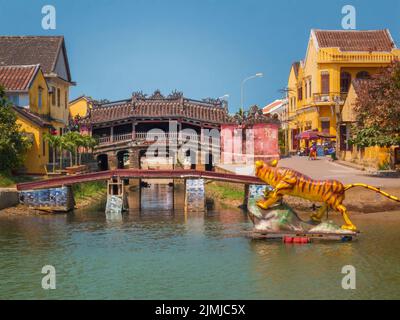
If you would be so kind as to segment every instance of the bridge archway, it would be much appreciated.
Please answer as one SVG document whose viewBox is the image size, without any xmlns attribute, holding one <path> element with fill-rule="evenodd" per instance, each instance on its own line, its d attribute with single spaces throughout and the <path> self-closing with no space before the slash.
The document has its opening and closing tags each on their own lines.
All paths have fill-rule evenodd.
<svg viewBox="0 0 400 320">
<path fill-rule="evenodd" d="M 117 152 L 117 168 L 120 169 L 124 169 L 125 167 L 125 163 L 129 161 L 129 151 L 127 150 L 124 150 Z"/>
<path fill-rule="evenodd" d="M 109 169 L 108 164 L 108 155 L 106 154 L 101 154 L 97 156 L 97 162 L 99 171 L 105 171 Z"/>
</svg>

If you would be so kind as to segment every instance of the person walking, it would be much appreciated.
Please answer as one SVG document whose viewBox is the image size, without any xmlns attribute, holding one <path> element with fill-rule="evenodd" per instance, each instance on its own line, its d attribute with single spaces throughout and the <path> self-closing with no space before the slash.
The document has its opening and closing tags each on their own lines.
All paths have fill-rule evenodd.
<svg viewBox="0 0 400 320">
<path fill-rule="evenodd" d="M 311 145 L 309 156 L 309 160 L 316 160 L 317 158 L 317 147 L 315 142 L 313 142 L 312 147 Z"/>
</svg>

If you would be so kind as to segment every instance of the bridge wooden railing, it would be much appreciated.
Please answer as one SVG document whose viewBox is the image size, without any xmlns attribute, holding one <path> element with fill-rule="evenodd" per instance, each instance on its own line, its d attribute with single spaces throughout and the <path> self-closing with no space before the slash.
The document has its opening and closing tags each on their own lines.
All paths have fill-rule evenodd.
<svg viewBox="0 0 400 320">
<path fill-rule="evenodd" d="M 201 179 L 244 184 L 264 184 L 261 180 L 254 176 L 230 174 L 226 173 L 221 173 L 209 171 L 189 170 L 151 170 L 129 169 L 116 169 L 114 170 L 67 176 L 59 177 L 43 180 L 17 184 L 17 190 L 23 191 L 26 190 L 43 189 L 76 184 L 92 181 L 108 180 L 114 177 L 119 177 L 123 179 Z"/>
<path fill-rule="evenodd" d="M 190 138 L 191 141 L 201 142 L 201 135 L 193 134 L 169 133 L 142 132 L 137 132 L 133 133 L 116 134 L 109 136 L 102 137 L 98 138 L 99 145 L 134 140 L 142 140 L 153 141 L 157 140 L 158 141 L 181 140 L 186 141 L 187 138 Z"/>
</svg>

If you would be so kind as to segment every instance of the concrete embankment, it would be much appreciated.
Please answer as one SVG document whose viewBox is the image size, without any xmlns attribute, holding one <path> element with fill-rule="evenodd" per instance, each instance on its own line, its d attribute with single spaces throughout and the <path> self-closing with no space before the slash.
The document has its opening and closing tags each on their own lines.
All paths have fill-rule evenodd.
<svg viewBox="0 0 400 320">
<path fill-rule="evenodd" d="M 19 195 L 17 190 L 12 188 L 0 188 L 0 210 L 3 209 L 17 205 L 19 202 Z"/>
</svg>

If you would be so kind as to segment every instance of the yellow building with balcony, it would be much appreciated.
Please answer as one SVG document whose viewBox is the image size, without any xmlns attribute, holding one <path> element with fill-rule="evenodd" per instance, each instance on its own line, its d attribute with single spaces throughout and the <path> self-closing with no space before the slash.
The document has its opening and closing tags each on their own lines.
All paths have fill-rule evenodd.
<svg viewBox="0 0 400 320">
<path fill-rule="evenodd" d="M 309 130 L 318 131 L 321 135 L 339 138 L 338 135 L 346 135 L 345 129 L 341 129 L 341 112 L 352 82 L 356 79 L 366 79 L 387 65 L 396 58 L 400 58 L 400 51 L 396 46 L 388 30 L 371 30 L 367 31 L 349 30 L 316 30 L 312 29 L 310 35 L 307 50 L 304 60 L 294 63 L 291 68 L 288 81 L 288 134 L 289 150 L 292 154 L 300 148 L 307 146 L 307 141 L 298 141 L 296 137 L 299 133 Z"/>
<path fill-rule="evenodd" d="M 26 135 L 30 137 L 32 144 L 31 148 L 28 150 L 25 158 L 23 172 L 30 174 L 45 174 L 45 166 L 49 161 L 49 146 L 45 139 L 45 134 L 50 132 L 53 127 L 50 122 L 50 108 L 49 103 L 48 86 L 41 69 L 39 65 L 23 65 L 17 66 L 13 66 L 0 66 L 0 84 L 5 90 L 7 97 L 13 105 L 13 109 L 17 117 L 16 121 L 20 128 Z"/>
</svg>

